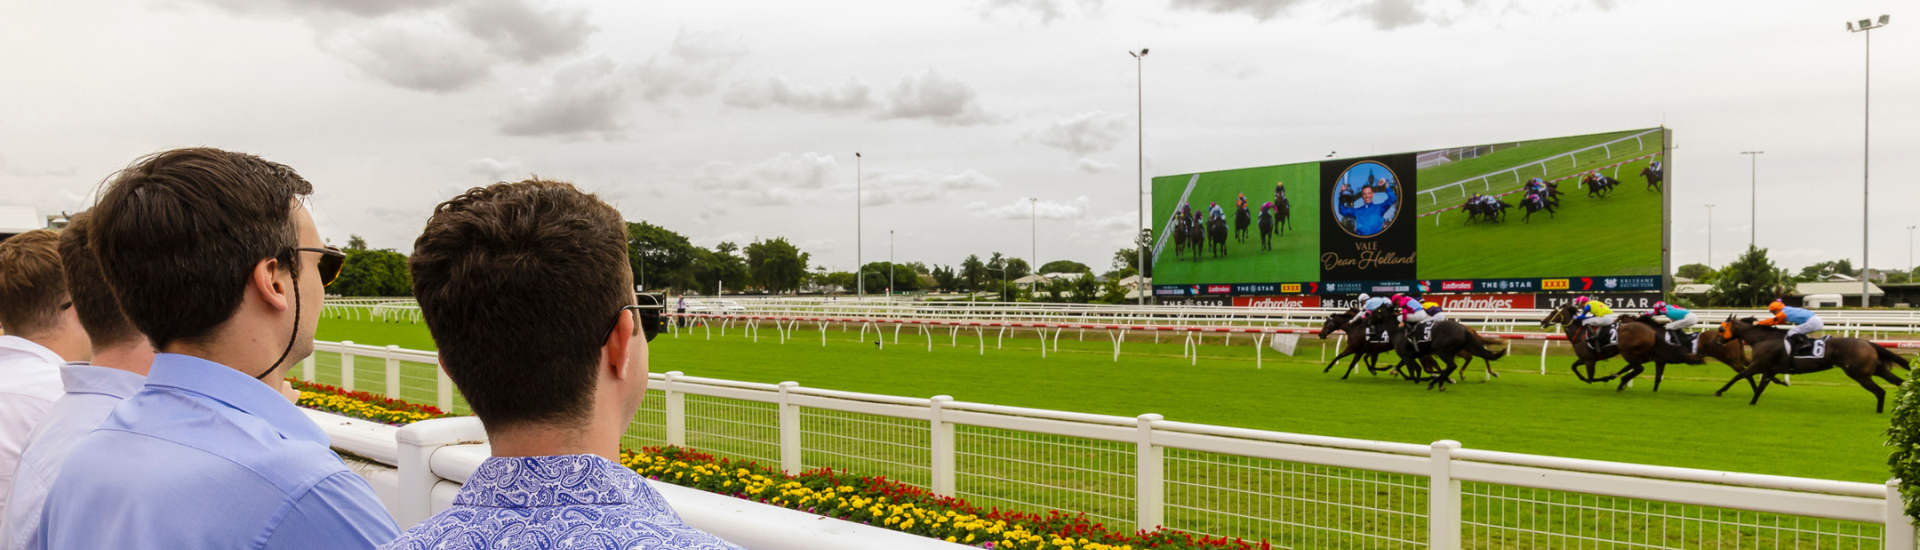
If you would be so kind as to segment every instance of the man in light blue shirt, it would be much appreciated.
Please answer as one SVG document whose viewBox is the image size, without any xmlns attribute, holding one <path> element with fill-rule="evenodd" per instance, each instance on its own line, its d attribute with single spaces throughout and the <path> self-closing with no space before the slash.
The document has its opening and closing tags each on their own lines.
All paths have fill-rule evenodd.
<svg viewBox="0 0 1920 550">
<path fill-rule="evenodd" d="M 311 186 L 288 167 L 245 154 L 200 148 L 166 151 L 142 159 L 113 177 L 93 209 L 89 243 L 125 315 L 158 351 L 143 389 L 117 406 L 102 425 L 75 445 L 47 496 L 40 529 L 29 549 L 369 549 L 392 539 L 398 529 L 365 480 L 351 472 L 329 448 L 329 437 L 279 391 L 285 368 L 309 356 L 325 286 L 338 275 L 342 253 L 323 246 L 310 214 L 298 198 L 311 193 Z"/>
<path fill-rule="evenodd" d="M 86 242 L 90 218 L 84 213 L 72 216 L 57 245 L 72 307 L 91 344 L 91 363 L 85 361 L 69 362 L 60 367 L 65 394 L 56 400 L 30 436 L 22 454 L 10 495 L 5 497 L 5 515 L 0 517 L 0 550 L 23 550 L 38 532 L 44 500 L 65 459 L 80 439 L 102 423 L 117 404 L 140 389 L 155 353 L 147 341 L 122 314 Z"/>
<path fill-rule="evenodd" d="M 383 549 L 420 550 L 544 550 L 554 548 L 605 550 L 740 550 L 737 546 L 687 525 L 645 478 L 618 463 L 621 437 L 646 395 L 649 342 L 665 327 L 659 297 L 633 294 L 624 221 L 610 205 L 565 183 L 537 179 L 474 189 L 439 206 L 428 222 L 409 261 L 416 295 L 447 375 L 461 391 L 488 432 L 492 454 L 462 486 L 451 507 L 414 526 Z"/>
</svg>

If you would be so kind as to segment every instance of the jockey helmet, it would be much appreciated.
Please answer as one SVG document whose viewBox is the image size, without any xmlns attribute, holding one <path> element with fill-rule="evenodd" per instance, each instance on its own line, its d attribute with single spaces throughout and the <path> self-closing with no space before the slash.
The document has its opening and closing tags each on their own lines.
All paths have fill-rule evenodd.
<svg viewBox="0 0 1920 550">
<path fill-rule="evenodd" d="M 1586 296 L 1580 296 L 1573 299 L 1572 304 L 1576 306 L 1583 306 L 1587 304 L 1590 300 L 1590 298 Z"/>
<path fill-rule="evenodd" d="M 1776 300 L 1770 304 L 1768 308 L 1770 312 L 1776 313 L 1780 313 L 1785 307 L 1782 301 Z"/>
<path fill-rule="evenodd" d="M 1438 307 L 1438 304 L 1434 302 L 1429 301 L 1423 303 L 1422 306 L 1427 308 L 1431 308 Z"/>
<path fill-rule="evenodd" d="M 1390 298 L 1396 302 L 1402 301 L 1408 299 L 1408 297 L 1400 293 L 1396 293 Z"/>
<path fill-rule="evenodd" d="M 1363 303 L 1371 299 L 1371 295 L 1363 293 L 1358 296 L 1357 300 Z"/>
<path fill-rule="evenodd" d="M 1660 301 L 1655 303 L 1652 307 L 1652 311 L 1659 312 L 1663 312 L 1667 309 L 1668 305 L 1665 301 Z"/>
</svg>

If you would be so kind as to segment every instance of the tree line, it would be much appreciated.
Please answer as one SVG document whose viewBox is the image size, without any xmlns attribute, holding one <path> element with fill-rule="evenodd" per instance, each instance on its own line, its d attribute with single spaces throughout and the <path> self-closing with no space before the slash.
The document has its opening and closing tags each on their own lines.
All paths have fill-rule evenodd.
<svg viewBox="0 0 1920 550">
<path fill-rule="evenodd" d="M 1794 291 L 1797 283 L 1824 281 L 1832 275 L 1841 274 L 1857 278 L 1867 276 L 1883 283 L 1906 283 L 1913 279 L 1914 273 L 1907 272 L 1857 269 L 1846 259 L 1822 262 L 1803 267 L 1797 272 L 1776 266 L 1767 256 L 1768 249 L 1750 247 L 1739 259 L 1716 270 L 1703 264 L 1685 264 L 1676 269 L 1676 276 L 1692 279 L 1694 284 L 1708 284 L 1713 286 L 1701 299 L 1675 299 L 1690 306 L 1723 307 L 1756 307 L 1763 306 Z"/>
<path fill-rule="evenodd" d="M 1079 277 L 1063 277 L 1022 289 L 1014 282 L 1035 272 L 1027 260 L 994 252 L 983 258 L 975 253 L 950 266 L 911 262 L 868 262 L 856 271 L 830 271 L 824 266 L 809 267 L 812 257 L 784 237 L 758 240 L 743 246 L 733 242 L 721 242 L 710 248 L 694 245 L 685 235 L 647 222 L 628 222 L 629 265 L 636 285 L 648 291 L 702 294 L 761 292 L 775 294 L 809 292 L 856 292 L 863 282 L 868 294 L 901 293 L 965 293 L 968 298 L 990 293 L 982 299 L 1076 303 L 1123 303 L 1130 297 L 1118 281 L 1137 273 L 1136 249 L 1124 247 L 1114 253 L 1109 269 L 1097 276 L 1090 266 L 1065 259 L 1042 264 L 1038 273 L 1071 273 Z M 407 296 L 412 294 L 406 256 L 392 249 L 369 250 L 361 237 L 353 235 L 344 251 L 348 254 L 341 276 L 328 292 L 344 296 Z"/>
</svg>

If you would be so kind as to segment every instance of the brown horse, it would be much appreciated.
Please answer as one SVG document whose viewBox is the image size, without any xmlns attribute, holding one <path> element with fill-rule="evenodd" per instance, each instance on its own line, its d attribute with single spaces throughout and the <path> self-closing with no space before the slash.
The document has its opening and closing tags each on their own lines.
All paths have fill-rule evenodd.
<svg viewBox="0 0 1920 550">
<path fill-rule="evenodd" d="M 1623 391 L 1629 382 L 1645 370 L 1644 363 L 1654 363 L 1655 375 L 1653 391 L 1657 392 L 1664 375 L 1665 365 L 1673 363 L 1704 364 L 1704 360 L 1675 345 L 1663 341 L 1659 334 L 1664 328 L 1645 316 L 1624 316 L 1616 326 L 1617 345 L 1604 347 L 1597 351 L 1587 345 L 1587 326 L 1573 323 L 1575 308 L 1569 303 L 1558 307 L 1542 321 L 1541 326 L 1561 325 L 1578 358 L 1572 366 L 1574 374 L 1584 382 L 1604 382 L 1619 378 L 1620 382 L 1616 391 Z M 1597 378 L 1594 376 L 1597 363 L 1616 354 L 1628 364 L 1615 374 Z M 1587 373 L 1583 377 L 1578 369 L 1581 364 L 1587 365 Z"/>
<path fill-rule="evenodd" d="M 1386 368 L 1376 368 L 1379 354 L 1394 350 L 1391 342 L 1365 342 L 1365 324 L 1352 322 L 1359 309 L 1350 307 L 1345 313 L 1330 314 L 1319 333 L 1320 339 L 1326 339 L 1337 331 L 1346 333 L 1346 348 L 1328 364 L 1323 373 L 1329 372 L 1340 359 L 1351 356 L 1353 359 L 1342 379 L 1346 379 L 1353 371 L 1361 359 L 1366 359 L 1370 373 L 1393 369 L 1404 378 L 1417 381 L 1422 379 L 1415 374 L 1398 370 L 1402 365 Z M 1480 336 L 1472 327 L 1466 327 L 1469 334 L 1484 346 L 1504 343 L 1499 339 Z M 1424 369 L 1429 375 L 1441 372 L 1436 363 L 1430 357 L 1424 359 Z M 1463 369 L 1470 367 L 1474 354 L 1463 349 L 1458 356 L 1464 360 Z M 1500 376 L 1492 367 L 1490 360 L 1482 358 L 1489 379 Z"/>
<path fill-rule="evenodd" d="M 1853 338 L 1833 338 L 1827 341 L 1825 356 L 1818 358 L 1793 358 L 1784 341 L 1785 332 L 1771 327 L 1753 324 L 1754 318 L 1736 319 L 1730 316 L 1721 326 L 1721 337 L 1730 340 L 1737 338 L 1753 348 L 1753 362 L 1716 392 L 1719 397 L 1737 381 L 1762 375 L 1750 404 L 1755 404 L 1775 375 L 1809 373 L 1838 368 L 1876 397 L 1876 413 L 1884 412 L 1885 391 L 1871 379 L 1877 376 L 1899 387 L 1904 381 L 1893 373 L 1890 363 L 1912 370 L 1906 359 L 1868 340 Z"/>
</svg>

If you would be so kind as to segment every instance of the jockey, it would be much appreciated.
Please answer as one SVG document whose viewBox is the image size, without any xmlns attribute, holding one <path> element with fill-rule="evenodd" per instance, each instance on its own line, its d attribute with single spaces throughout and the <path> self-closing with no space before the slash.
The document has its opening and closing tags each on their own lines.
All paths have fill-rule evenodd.
<svg viewBox="0 0 1920 550">
<path fill-rule="evenodd" d="M 1614 324 L 1617 320 L 1618 314 L 1613 313 L 1609 306 L 1602 301 L 1593 300 L 1586 296 L 1581 296 L 1574 299 L 1572 303 L 1580 313 L 1574 318 L 1575 322 L 1580 322 L 1586 326 L 1598 328 Z"/>
<path fill-rule="evenodd" d="M 1284 186 L 1284 182 L 1276 182 L 1276 186 L 1274 192 L 1275 203 L 1283 203 L 1287 202 L 1286 192 Z"/>
<path fill-rule="evenodd" d="M 1390 303 L 1388 299 L 1383 297 L 1374 297 L 1363 293 L 1358 296 L 1357 301 L 1360 305 L 1362 319 L 1369 313 L 1380 309 Z"/>
<path fill-rule="evenodd" d="M 1225 219 L 1225 213 L 1223 208 L 1216 202 L 1212 202 L 1208 211 L 1209 218 Z"/>
<path fill-rule="evenodd" d="M 1277 207 L 1274 202 L 1266 202 L 1261 205 L 1260 209 L 1261 215 L 1267 215 L 1267 213 L 1272 212 L 1277 213 Z"/>
<path fill-rule="evenodd" d="M 1430 301 L 1422 303 L 1424 310 L 1432 321 L 1442 321 L 1446 319 L 1446 314 L 1439 304 Z"/>
<path fill-rule="evenodd" d="M 1241 193 L 1236 200 L 1236 207 L 1239 209 L 1245 209 L 1248 205 L 1248 201 L 1244 194 L 1245 193 Z"/>
<path fill-rule="evenodd" d="M 1415 324 L 1427 321 L 1429 317 L 1420 301 L 1402 294 L 1395 294 L 1391 299 L 1394 306 L 1400 313 L 1400 320 L 1403 325 L 1411 323 Z"/>
<path fill-rule="evenodd" d="M 1665 328 L 1680 335 L 1683 344 L 1688 344 L 1693 337 L 1684 330 L 1698 323 L 1698 316 L 1686 309 L 1669 305 L 1662 300 L 1653 306 L 1650 312 L 1651 316 L 1665 316 L 1668 320 Z"/>
<path fill-rule="evenodd" d="M 1790 350 L 1801 348 L 1810 342 L 1810 334 L 1821 330 L 1824 326 L 1822 319 L 1808 309 L 1785 306 L 1783 302 L 1776 300 L 1769 307 L 1769 311 L 1773 313 L 1773 317 L 1756 322 L 1755 325 L 1775 326 L 1789 323 L 1795 325 L 1786 333 Z"/>
</svg>

